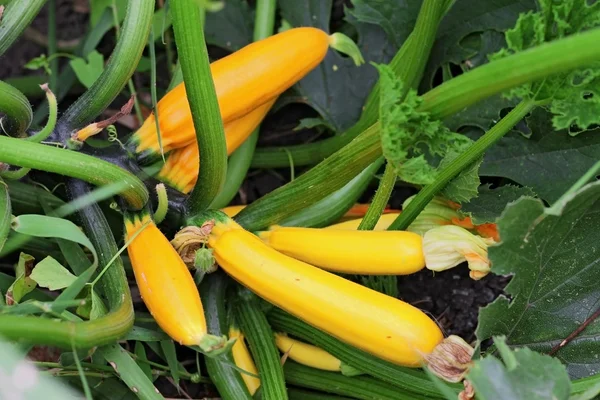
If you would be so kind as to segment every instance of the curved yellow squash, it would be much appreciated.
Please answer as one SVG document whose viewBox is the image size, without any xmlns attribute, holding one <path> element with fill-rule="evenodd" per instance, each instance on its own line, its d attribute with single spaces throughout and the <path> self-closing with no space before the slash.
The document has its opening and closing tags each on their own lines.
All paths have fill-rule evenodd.
<svg viewBox="0 0 600 400">
<path fill-rule="evenodd" d="M 203 308 L 197 288 L 187 267 L 169 241 L 160 231 L 148 215 L 137 215 L 125 220 L 126 241 L 130 240 L 139 230 L 143 229 L 133 240 L 127 248 L 139 290 L 144 303 L 160 327 L 174 340 L 183 345 L 199 345 L 207 335 L 207 329 Z"/>
<path fill-rule="evenodd" d="M 234 361 L 237 367 L 241 368 L 243 370 L 258 376 L 258 371 L 250 353 L 246 345 L 244 337 L 238 328 L 230 327 L 228 335 L 230 339 L 236 338 L 237 339 L 231 350 Z M 260 379 L 241 372 L 240 373 L 251 395 L 255 393 L 260 386 Z"/>
<path fill-rule="evenodd" d="M 326 351 L 316 346 L 293 339 L 282 333 L 275 333 L 275 342 L 279 350 L 284 353 L 288 354 L 289 358 L 299 363 L 313 368 L 330 371 L 341 371 L 341 361 Z"/>
<path fill-rule="evenodd" d="M 327 53 L 331 38 L 322 30 L 310 27 L 300 27 L 291 29 L 250 44 L 230 55 L 211 63 L 211 70 L 222 118 L 224 125 L 247 114 L 278 96 L 306 75 L 322 61 Z M 163 97 L 157 104 L 163 148 L 166 152 L 194 140 L 195 134 L 184 83 L 181 83 Z M 133 135 L 131 141 L 136 145 L 135 152 L 139 153 L 149 150 L 158 152 L 158 144 L 154 116 L 150 115 L 145 121 L 142 127 Z"/>
<path fill-rule="evenodd" d="M 415 233 L 403 231 L 367 231 L 285 227 L 274 226 L 268 231 L 259 232 L 259 237 L 273 248 L 289 256 L 330 271 L 346 273 L 377 275 L 404 275 L 414 273 L 424 268 L 425 262 L 422 246 L 422 237 Z"/>
<path fill-rule="evenodd" d="M 285 255 L 270 247 L 222 213 L 214 211 L 187 221 L 198 226 L 207 220 L 214 220 L 215 224 L 208 238 L 208 244 L 221 268 L 236 280 L 266 300 L 315 327 L 347 343 L 388 361 L 404 366 L 417 367 L 422 364 L 424 355 L 428 354 L 444 337 L 436 323 L 420 310 L 406 303 L 373 290 Z"/>
</svg>

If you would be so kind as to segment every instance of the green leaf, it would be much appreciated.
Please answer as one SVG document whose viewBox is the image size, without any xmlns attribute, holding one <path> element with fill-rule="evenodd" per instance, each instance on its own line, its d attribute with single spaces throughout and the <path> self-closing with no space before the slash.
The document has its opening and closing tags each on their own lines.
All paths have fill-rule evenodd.
<svg viewBox="0 0 600 400">
<path fill-rule="evenodd" d="M 93 320 L 103 316 L 107 314 L 108 310 L 102 299 L 91 286 L 88 285 L 84 287 L 83 293 L 85 293 L 83 297 L 85 300 L 85 304 L 77 308 L 76 313 L 85 319 Z"/>
<path fill-rule="evenodd" d="M 535 197 L 534 191 L 526 187 L 521 187 L 513 185 L 506 185 L 495 189 L 491 189 L 491 185 L 483 185 L 479 187 L 477 196 L 467 203 L 463 203 L 460 212 L 470 216 L 474 224 L 494 223 L 500 216 L 504 210 L 507 204 L 514 202 L 524 196 Z"/>
<path fill-rule="evenodd" d="M 554 116 L 552 120 L 555 129 L 570 129 L 572 125 L 576 125 L 580 129 L 587 129 L 591 126 L 600 123 L 600 68 L 590 69 L 592 68 L 573 72 L 565 79 L 568 84 L 563 87 L 561 93 L 555 96 L 554 100 L 551 105 L 550 109 Z M 577 134 L 574 130 L 571 134 Z"/>
<path fill-rule="evenodd" d="M 570 393 L 570 382 L 568 374 L 560 361 L 549 356 L 537 353 L 527 348 L 520 348 L 513 351 L 509 349 L 502 337 L 493 339 L 501 355 L 504 362 L 493 356 L 489 356 L 475 361 L 467 377 L 475 389 L 477 399 L 484 400 L 510 399 L 515 400 L 568 400 Z"/>
<path fill-rule="evenodd" d="M 144 346 L 142 342 L 136 340 L 134 348 L 134 352 L 136 356 L 136 362 L 140 368 L 148 378 L 149 380 L 154 381 L 155 379 L 152 374 L 152 370 L 150 366 L 146 361 L 148 361 L 146 351 Z"/>
<path fill-rule="evenodd" d="M 321 118 L 304 118 L 300 120 L 298 125 L 294 129 L 294 131 L 297 131 L 305 129 L 311 129 L 315 128 L 320 129 L 324 129 L 334 131 L 334 127 L 328 124 L 328 122 Z"/>
<path fill-rule="evenodd" d="M 24 214 L 14 218 L 11 227 L 15 232 L 36 237 L 49 238 L 57 238 L 64 239 L 81 244 L 90 250 L 94 258 L 93 268 L 97 267 L 98 259 L 95 248 L 85 234 L 72 222 L 65 219 L 48 216 L 32 214 Z"/>
<path fill-rule="evenodd" d="M 233 52 L 243 47 L 252 42 L 254 13 L 246 1 L 238 0 L 228 0 L 224 2 L 224 8 L 217 12 L 211 12 L 206 14 L 205 33 L 205 39 L 208 44 L 214 45 Z"/>
<path fill-rule="evenodd" d="M 70 66 L 74 71 L 78 79 L 88 90 L 94 83 L 104 70 L 104 56 L 94 49 L 87 57 L 87 62 L 82 58 L 77 58 L 69 61 Z"/>
<path fill-rule="evenodd" d="M 6 292 L 6 304 L 11 305 L 19 303 L 24 296 L 32 291 L 36 288 L 36 281 L 31 278 L 31 272 L 34 267 L 34 257 L 24 253 L 20 253 L 19 259 L 15 269 L 15 274 L 16 278 Z"/>
<path fill-rule="evenodd" d="M 398 47 L 392 45 L 384 30 L 379 26 L 371 22 L 363 22 L 348 13 L 345 17 L 358 34 L 357 44 L 367 63 L 357 68 L 350 58 L 341 56 L 337 51 L 330 50 L 322 62 L 282 97 L 281 102 L 295 102 L 307 104 L 317 111 L 324 120 L 337 131 L 342 131 L 353 125 L 359 118 L 366 98 L 377 79 L 377 72 L 368 62 L 385 63 L 392 59 Z M 295 27 L 304 26 L 312 26 L 329 32 L 332 4 L 332 0 L 280 0 L 278 2 L 283 18 Z M 419 2 L 405 1 L 388 1 L 392 6 L 386 8 L 392 9 L 399 21 L 406 17 L 407 21 L 414 20 L 419 8 Z M 405 32 L 411 30 L 413 25 L 406 23 L 395 27 Z M 407 7 L 396 8 L 393 4 L 410 3 L 410 16 L 406 14 Z M 380 1 L 364 0 L 364 4 L 383 3 Z"/>
<path fill-rule="evenodd" d="M 169 336 L 161 330 L 158 329 L 156 330 L 138 326 L 134 326 L 127 334 L 124 338 L 124 340 L 132 340 L 146 342 L 157 342 L 167 340 L 169 340 Z"/>
<path fill-rule="evenodd" d="M 451 152 L 456 153 L 463 151 L 471 144 L 471 140 L 465 136 L 454 133 L 445 127 L 440 121 L 430 119 L 429 113 L 417 111 L 423 100 L 415 94 L 414 90 L 409 91 L 406 98 L 402 101 L 402 90 L 403 84 L 394 74 L 389 66 L 377 65 L 380 75 L 381 88 L 380 95 L 380 106 L 381 140 L 383 154 L 393 167 L 400 178 L 407 182 L 415 184 L 428 184 L 433 182 L 437 174 L 436 168 L 428 159 L 437 157 L 442 158 Z"/>
<path fill-rule="evenodd" d="M 23 66 L 26 68 L 32 70 L 37 70 L 41 68 L 45 70 L 46 74 L 50 75 L 51 73 L 50 65 L 48 60 L 45 54 L 43 54 L 38 57 L 32 59 Z"/>
<path fill-rule="evenodd" d="M 569 400 L 592 400 L 597 399 L 600 394 L 600 383 L 596 383 L 595 385 L 586 390 L 582 393 L 576 395 L 572 395 Z"/>
<path fill-rule="evenodd" d="M 546 208 L 540 200 L 524 197 L 508 205 L 497 224 L 502 242 L 488 249 L 493 273 L 501 275 L 515 275 L 504 290 L 512 300 L 502 296 L 480 311 L 479 322 L 476 332 L 479 341 L 498 335 L 505 335 L 510 346 L 526 345 L 536 351 L 547 352 L 561 342 L 595 312 L 600 296 L 600 289 L 595 283 L 600 277 L 600 237 L 597 227 L 600 223 L 600 181 L 588 185 L 560 200 L 561 208 Z M 590 324 L 581 335 L 568 344 L 557 353 L 572 377 L 583 377 L 597 372 L 600 362 L 596 356 L 600 350 L 600 324 Z"/>
<path fill-rule="evenodd" d="M 479 168 L 484 159 L 481 158 L 463 170 L 461 172 L 457 177 L 453 178 L 441 192 L 442 196 L 450 200 L 461 204 L 467 202 L 478 195 L 478 189 L 480 184 L 479 173 Z M 451 150 L 440 163 L 438 168 L 442 169 L 461 154 Z"/>
<path fill-rule="evenodd" d="M 180 378 L 179 369 L 179 363 L 177 359 L 177 356 L 174 341 L 170 340 L 164 340 L 160 342 L 161 349 L 162 349 L 166 359 L 171 375 L 176 386 L 179 387 Z"/>
<path fill-rule="evenodd" d="M 523 186 L 529 187 L 539 196 L 550 203 L 555 201 L 600 158 L 600 135 L 598 131 L 584 132 L 572 138 L 566 131 L 555 132 L 549 122 L 548 113 L 538 107 L 527 120 L 532 133 L 529 140 L 518 134 L 509 134 L 486 152 L 483 163 L 480 169 L 480 175 L 507 178 Z M 478 137 L 474 134 L 473 139 Z"/>
<path fill-rule="evenodd" d="M 125 16 L 128 0 L 125 1 L 121 0 L 90 0 L 90 23 L 92 28 L 96 26 L 103 14 L 105 10 L 110 7 L 114 4 L 117 8 L 118 21 L 122 21 Z"/>
<path fill-rule="evenodd" d="M 78 278 L 74 275 L 53 258 L 49 256 L 38 263 L 33 270 L 30 277 L 35 280 L 41 288 L 43 287 L 53 291 L 63 289 L 71 285 L 71 284 Z"/>
</svg>

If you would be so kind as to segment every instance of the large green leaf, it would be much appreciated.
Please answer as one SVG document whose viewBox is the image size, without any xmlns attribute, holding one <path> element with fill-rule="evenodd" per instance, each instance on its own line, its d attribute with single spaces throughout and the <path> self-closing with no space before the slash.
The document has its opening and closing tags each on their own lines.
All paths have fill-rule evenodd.
<svg viewBox="0 0 600 400">
<path fill-rule="evenodd" d="M 493 273 L 503 275 L 515 275 L 504 290 L 512 299 L 502 296 L 480 311 L 479 324 L 476 333 L 480 341 L 496 335 L 505 335 L 510 346 L 527 346 L 537 351 L 547 352 L 562 341 L 596 311 L 600 302 L 600 234 L 597 228 L 600 224 L 600 182 L 594 182 L 561 199 L 560 207 L 546 208 L 540 200 L 524 197 L 509 205 L 497 223 L 502 241 L 499 245 L 490 247 L 489 252 Z M 590 325 L 576 338 L 556 354 L 566 365 L 571 376 L 580 377 L 596 373 L 600 367 L 600 323 Z"/>
<path fill-rule="evenodd" d="M 480 360 L 476 360 L 467 377 L 475 389 L 476 398 L 480 400 L 495 400 L 500 399 L 523 400 L 568 400 L 570 395 L 570 380 L 563 365 L 557 360 L 526 348 L 517 349 L 513 351 L 509 349 L 502 337 L 494 339 L 494 341 L 504 362 L 493 356 L 489 356 Z"/>
<path fill-rule="evenodd" d="M 364 65 L 356 67 L 351 59 L 331 50 L 320 65 L 294 86 L 294 96 L 286 96 L 286 101 L 303 102 L 314 108 L 329 125 L 340 131 L 349 127 L 358 120 L 367 95 L 378 77 L 376 70 L 368 62 L 384 63 L 389 61 L 397 51 L 397 46 L 392 45 L 383 29 L 374 23 L 360 21 L 360 15 L 347 15 L 347 20 L 353 25 L 358 34 L 358 45 L 366 61 Z M 279 0 L 282 16 L 293 26 L 313 26 L 329 32 L 329 23 L 333 0 Z M 381 1 L 365 0 L 360 3 L 385 3 L 392 14 L 400 16 L 392 20 L 401 22 L 398 26 L 405 31 L 411 31 L 419 3 L 396 0 Z M 409 3 L 411 7 L 399 7 L 389 5 Z M 403 40 L 395 40 L 401 44 Z M 407 8 L 412 10 L 407 14 Z"/>
<path fill-rule="evenodd" d="M 513 185 L 506 185 L 492 190 L 489 185 L 483 185 L 479 187 L 477 196 L 467 203 L 462 204 L 460 211 L 470 216 L 475 224 L 493 223 L 501 215 L 507 204 L 517 200 L 523 196 L 527 196 L 534 197 L 535 195 L 531 189 L 524 187 L 520 187 Z"/>
<path fill-rule="evenodd" d="M 224 2 L 224 8 L 216 12 L 209 12 L 206 14 L 205 35 L 207 43 L 223 48 L 230 51 L 235 51 L 243 47 L 252 42 L 254 12 L 250 8 L 247 2 L 242 0 L 228 0 Z"/>
<path fill-rule="evenodd" d="M 482 176 L 504 177 L 530 188 L 543 199 L 552 202 L 556 200 L 600 158 L 600 135 L 596 132 L 584 132 L 574 137 L 570 136 L 566 131 L 555 132 L 547 113 L 538 108 L 527 121 L 532 133 L 531 139 L 527 139 L 519 134 L 509 134 L 490 149 L 486 153 L 480 172 Z"/>
</svg>

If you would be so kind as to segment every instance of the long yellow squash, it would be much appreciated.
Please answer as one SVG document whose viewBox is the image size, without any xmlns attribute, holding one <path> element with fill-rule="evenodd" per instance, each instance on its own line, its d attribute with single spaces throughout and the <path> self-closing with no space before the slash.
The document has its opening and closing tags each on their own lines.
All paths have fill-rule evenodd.
<svg viewBox="0 0 600 400">
<path fill-rule="evenodd" d="M 258 236 L 271 247 L 289 256 L 330 271 L 345 273 L 372 275 L 405 275 L 414 273 L 424 268 L 425 262 L 421 236 L 412 232 L 400 231 L 367 231 L 288 227 L 274 226 L 268 231 L 259 232 Z"/>
<path fill-rule="evenodd" d="M 215 222 L 206 240 L 218 263 L 229 275 L 264 299 L 317 328 L 347 343 L 388 361 L 404 366 L 417 367 L 421 365 L 424 357 L 443 339 L 443 335 L 436 323 L 420 310 L 404 302 L 287 256 L 272 248 L 219 211 L 211 211 L 189 219 L 187 224 L 200 226 L 207 221 Z"/>
<path fill-rule="evenodd" d="M 322 30 L 310 27 L 300 27 L 291 29 L 250 44 L 230 55 L 211 63 L 211 70 L 222 118 L 224 124 L 241 117 L 278 96 L 306 75 L 324 59 L 333 38 Z M 184 84 L 181 83 L 163 97 L 157 104 L 163 148 L 165 152 L 192 142 L 196 138 Z M 130 140 L 137 154 L 148 151 L 155 153 L 159 151 L 154 115 L 152 114 Z"/>
<path fill-rule="evenodd" d="M 233 358 L 236 365 L 238 367 L 244 371 L 251 373 L 258 376 L 258 371 L 250 353 L 246 345 L 244 336 L 237 327 L 230 326 L 229 331 L 229 339 L 237 339 L 231 349 Z M 260 386 L 260 379 L 240 371 L 241 376 L 251 395 L 255 393 Z"/>
<path fill-rule="evenodd" d="M 207 328 L 203 308 L 197 288 L 191 275 L 186 265 L 167 239 L 156 226 L 148 214 L 137 214 L 125 218 L 126 242 L 132 240 L 127 247 L 128 253 L 142 299 L 151 314 L 161 328 L 174 340 L 183 345 L 198 345 L 206 351 L 210 351 L 224 345 L 224 340 L 207 334 Z"/>
<path fill-rule="evenodd" d="M 192 142 L 180 148 L 173 150 L 169 155 L 166 162 L 158 173 L 157 178 L 184 193 L 189 193 L 193 188 L 197 180 L 200 160 L 198 149 L 194 135 Z M 248 114 L 225 125 L 225 136 L 227 147 L 227 154 L 230 155 L 244 142 L 257 127 L 273 105 L 274 100 L 259 107 Z"/>
<path fill-rule="evenodd" d="M 287 354 L 289 358 L 299 363 L 313 368 L 330 371 L 341 371 L 341 361 L 326 351 L 316 346 L 293 339 L 282 333 L 275 333 L 275 343 L 280 351 Z"/>
<path fill-rule="evenodd" d="M 360 224 L 363 218 L 356 218 L 341 222 L 328 226 L 322 229 L 345 230 L 356 230 Z M 395 212 L 391 212 L 393 213 L 382 214 L 373 230 L 378 231 L 383 231 L 387 229 L 392 223 L 401 213 Z"/>
</svg>

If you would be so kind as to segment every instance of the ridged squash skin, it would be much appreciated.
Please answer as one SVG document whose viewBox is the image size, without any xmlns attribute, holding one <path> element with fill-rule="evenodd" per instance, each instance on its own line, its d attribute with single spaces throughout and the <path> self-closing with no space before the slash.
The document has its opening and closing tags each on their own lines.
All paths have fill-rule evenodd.
<svg viewBox="0 0 600 400">
<path fill-rule="evenodd" d="M 174 340 L 183 345 L 198 345 L 207 334 L 206 321 L 198 290 L 187 267 L 169 241 L 156 226 L 148 214 L 138 214 L 125 219 L 126 242 L 130 240 L 139 230 L 143 228 L 140 232 L 127 247 L 128 253 L 142 299 L 159 326 Z"/>
<path fill-rule="evenodd" d="M 353 274 L 380 275 L 405 275 L 414 273 L 424 268 L 425 262 L 421 236 L 412 232 L 400 231 L 367 231 L 288 227 L 274 226 L 268 231 L 259 232 L 259 237 L 271 247 L 289 256 L 330 271 Z"/>
<path fill-rule="evenodd" d="M 230 55 L 211 63 L 211 70 L 223 123 L 226 124 L 247 114 L 277 97 L 311 71 L 324 59 L 329 47 L 330 39 L 327 33 L 319 29 L 310 27 L 293 28 L 248 45 Z M 165 152 L 191 142 L 196 137 L 186 93 L 185 84 L 181 83 L 165 95 L 157 104 L 163 147 Z M 131 141 L 137 154 L 150 150 L 155 153 L 159 151 L 154 115 L 152 114 L 132 137 Z"/>
<path fill-rule="evenodd" d="M 409 367 L 422 366 L 424 355 L 429 354 L 444 337 L 438 325 L 419 309 L 406 303 L 285 255 L 272 248 L 219 211 L 211 211 L 188 219 L 188 224 L 199 226 L 208 221 L 215 221 L 207 242 L 221 268 L 237 281 L 264 299 L 313 326 L 351 345 L 396 364 Z"/>
<path fill-rule="evenodd" d="M 341 371 L 341 361 L 326 351 L 316 346 L 293 339 L 281 333 L 275 333 L 275 342 L 280 352 L 288 354 L 289 358 L 301 364 L 314 368 L 329 371 Z"/>
<path fill-rule="evenodd" d="M 237 327 L 229 327 L 229 339 L 237 338 L 231 350 L 234 361 L 237 367 L 241 368 L 243 370 L 258 376 L 258 371 L 251 355 L 246 345 L 244 337 Z M 251 395 L 254 395 L 260 386 L 260 379 L 244 373 L 240 371 L 241 376 Z"/>
</svg>

